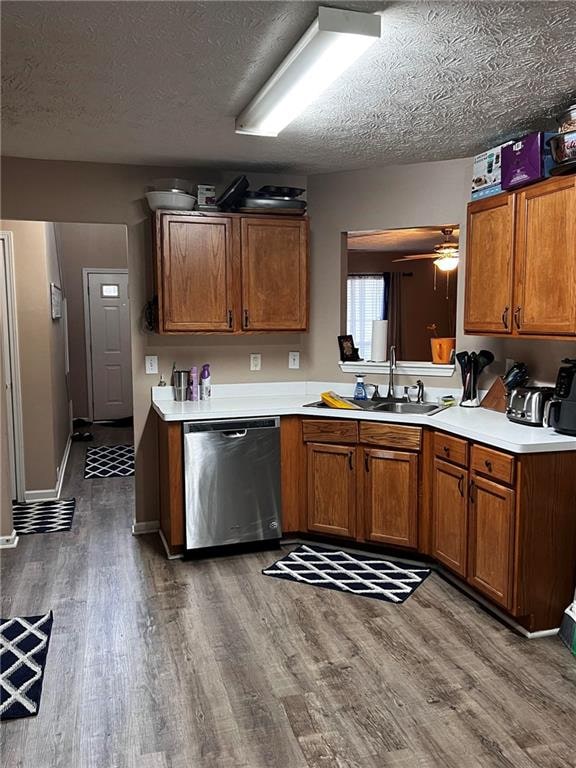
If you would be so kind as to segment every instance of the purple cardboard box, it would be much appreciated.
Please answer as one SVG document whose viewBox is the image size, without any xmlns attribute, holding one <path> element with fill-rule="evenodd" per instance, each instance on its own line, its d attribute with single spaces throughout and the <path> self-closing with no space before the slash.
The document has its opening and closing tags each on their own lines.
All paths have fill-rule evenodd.
<svg viewBox="0 0 576 768">
<path fill-rule="evenodd" d="M 550 170 L 554 165 L 549 146 L 546 141 L 553 133 L 536 132 L 527 135 L 503 147 L 502 152 L 501 185 L 504 190 L 525 185 L 550 176 Z"/>
</svg>

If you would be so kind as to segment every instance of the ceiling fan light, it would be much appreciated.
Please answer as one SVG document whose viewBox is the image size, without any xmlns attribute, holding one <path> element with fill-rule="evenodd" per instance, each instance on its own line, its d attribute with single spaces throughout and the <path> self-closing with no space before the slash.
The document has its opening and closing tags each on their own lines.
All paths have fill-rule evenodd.
<svg viewBox="0 0 576 768">
<path fill-rule="evenodd" d="M 323 7 L 319 7 L 317 18 L 249 104 L 236 119 L 235 133 L 275 137 L 296 118 L 381 36 L 381 19 L 380 15 Z"/>
<path fill-rule="evenodd" d="M 449 272 L 454 270 L 458 267 L 459 261 L 459 256 L 441 256 L 433 262 L 435 267 L 437 267 L 440 271 L 445 272 Z"/>
</svg>

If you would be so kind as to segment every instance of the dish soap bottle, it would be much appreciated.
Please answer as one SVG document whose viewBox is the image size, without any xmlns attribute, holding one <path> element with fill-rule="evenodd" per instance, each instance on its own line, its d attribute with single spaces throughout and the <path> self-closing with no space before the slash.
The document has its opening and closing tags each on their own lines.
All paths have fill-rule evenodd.
<svg viewBox="0 0 576 768">
<path fill-rule="evenodd" d="M 209 364 L 204 364 L 200 376 L 200 400 L 208 400 L 211 396 L 211 381 L 210 368 Z"/>
<path fill-rule="evenodd" d="M 356 383 L 353 396 L 354 400 L 367 400 L 367 393 L 366 388 L 364 382 L 364 376 L 359 374 L 356 377 Z"/>
</svg>

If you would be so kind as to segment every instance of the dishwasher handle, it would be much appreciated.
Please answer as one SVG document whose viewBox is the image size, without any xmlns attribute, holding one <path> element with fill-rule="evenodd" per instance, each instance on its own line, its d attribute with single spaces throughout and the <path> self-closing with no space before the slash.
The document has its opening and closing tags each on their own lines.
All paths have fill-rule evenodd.
<svg viewBox="0 0 576 768">
<path fill-rule="evenodd" d="M 248 429 L 242 429 L 244 430 L 228 431 L 221 431 L 220 434 L 229 439 L 236 439 L 245 437 L 247 435 Z"/>
</svg>

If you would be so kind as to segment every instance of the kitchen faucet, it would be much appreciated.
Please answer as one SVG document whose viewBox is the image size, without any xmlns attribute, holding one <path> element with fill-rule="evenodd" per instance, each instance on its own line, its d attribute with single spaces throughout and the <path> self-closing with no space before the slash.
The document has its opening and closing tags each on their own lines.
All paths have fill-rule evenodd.
<svg viewBox="0 0 576 768">
<path fill-rule="evenodd" d="M 394 370 L 396 366 L 396 355 L 395 346 L 391 345 L 389 351 L 389 379 L 388 386 L 387 399 L 393 400 L 395 396 L 394 393 Z"/>
</svg>

